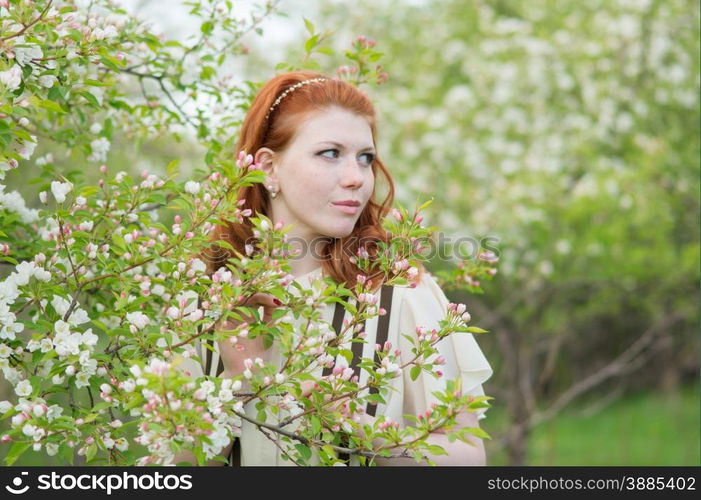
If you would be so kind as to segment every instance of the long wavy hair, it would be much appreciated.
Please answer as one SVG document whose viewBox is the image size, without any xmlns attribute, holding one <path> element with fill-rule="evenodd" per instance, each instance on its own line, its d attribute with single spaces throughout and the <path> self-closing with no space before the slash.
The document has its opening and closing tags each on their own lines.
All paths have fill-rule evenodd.
<svg viewBox="0 0 701 500">
<path fill-rule="evenodd" d="M 371 129 L 374 146 L 377 137 L 375 108 L 367 95 L 352 84 L 311 71 L 294 71 L 275 76 L 264 85 L 254 99 L 244 119 L 236 149 L 236 155 L 242 151 L 254 155 L 259 148 L 266 147 L 277 153 L 283 153 L 295 137 L 299 125 L 309 114 L 335 106 L 345 109 L 366 119 Z M 372 263 L 376 259 L 379 242 L 387 242 L 392 236 L 381 227 L 381 221 L 391 208 L 395 191 L 392 176 L 376 155 L 371 167 L 376 180 L 372 194 L 350 235 L 340 238 L 332 238 L 322 249 L 321 255 L 323 275 L 332 277 L 336 282 L 351 287 L 355 285 L 359 270 L 349 257 L 356 255 L 361 246 L 368 252 Z M 253 239 L 252 224 L 245 217 L 244 222 L 226 221 L 213 232 L 213 250 L 207 258 L 209 271 L 213 272 L 233 256 L 231 252 L 215 243 L 222 240 L 229 242 L 239 253 L 244 254 L 245 244 Z M 242 209 L 249 208 L 254 216 L 257 212 L 270 217 L 270 205 L 269 193 L 261 183 L 239 188 L 238 199 L 246 199 Z M 265 119 L 275 100 L 287 89 L 299 82 L 314 78 L 326 78 L 326 80 L 303 85 L 286 95 Z M 385 180 L 388 192 L 384 200 L 379 203 L 376 199 L 377 180 L 381 177 Z M 372 289 L 377 289 L 384 277 L 374 263 L 370 275 Z"/>
</svg>

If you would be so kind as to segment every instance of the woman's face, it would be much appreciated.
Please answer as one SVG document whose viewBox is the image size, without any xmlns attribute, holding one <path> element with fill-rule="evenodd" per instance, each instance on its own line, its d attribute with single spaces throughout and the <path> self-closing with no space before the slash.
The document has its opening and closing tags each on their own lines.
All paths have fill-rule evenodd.
<svg viewBox="0 0 701 500">
<path fill-rule="evenodd" d="M 370 199 L 374 186 L 372 163 L 375 156 L 372 133 L 368 122 L 365 118 L 339 107 L 333 107 L 310 114 L 302 124 L 286 150 L 277 155 L 267 148 L 261 148 L 256 154 L 256 160 L 268 174 L 267 186 L 272 185 L 277 192 L 276 198 L 272 199 L 272 222 L 284 221 L 285 225 L 295 224 L 288 236 L 303 237 L 308 243 L 319 237 L 337 238 L 347 236 L 352 232 L 361 213 Z M 343 202 L 357 202 L 357 206 L 338 205 Z"/>
</svg>

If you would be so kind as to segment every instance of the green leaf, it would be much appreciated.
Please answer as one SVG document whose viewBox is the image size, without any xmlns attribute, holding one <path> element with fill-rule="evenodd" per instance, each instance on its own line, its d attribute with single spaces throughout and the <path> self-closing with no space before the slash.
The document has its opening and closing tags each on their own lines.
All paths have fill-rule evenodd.
<svg viewBox="0 0 701 500">
<path fill-rule="evenodd" d="M 234 251 L 234 247 L 229 243 L 223 240 L 218 240 L 216 243 L 217 246 L 229 250 Z"/>
<path fill-rule="evenodd" d="M 206 35 L 207 35 L 211 34 L 214 28 L 214 24 L 210 21 L 206 21 L 208 22 L 203 23 L 200 28 L 202 33 Z"/>
<path fill-rule="evenodd" d="M 75 92 L 75 94 L 79 95 L 86 99 L 91 106 L 97 109 L 101 108 L 100 107 L 99 101 L 97 99 L 92 93 L 85 91 L 78 91 L 80 92 Z"/>
<path fill-rule="evenodd" d="M 177 158 L 169 162 L 166 168 L 166 172 L 167 176 L 177 176 L 179 173 L 179 166 L 180 160 L 181 159 Z"/>
<path fill-rule="evenodd" d="M 103 82 L 96 80 L 90 79 L 86 79 L 82 81 L 85 85 L 101 87 L 111 86 L 113 84 Z"/>
<path fill-rule="evenodd" d="M 104 128 L 103 132 L 105 136 L 108 140 L 112 141 L 113 137 L 113 124 L 112 120 L 108 118 L 108 119 L 105 120 L 104 124 Z"/>
<path fill-rule="evenodd" d="M 94 442 L 88 446 L 86 453 L 86 463 L 89 463 L 95 456 L 97 452 L 97 446 Z"/>
<path fill-rule="evenodd" d="M 488 331 L 481 328 L 472 326 L 473 327 L 468 327 L 464 330 L 471 333 L 487 333 Z"/>
<path fill-rule="evenodd" d="M 460 436 L 460 438 L 464 442 L 466 437 L 465 434 L 470 434 L 483 439 L 491 439 L 490 435 L 482 429 L 478 427 L 471 427 L 467 428 L 463 428 L 463 435 Z"/>
<path fill-rule="evenodd" d="M 135 397 L 126 405 L 126 409 L 129 410 L 145 403 L 145 398 L 140 395 L 136 397 Z"/>
<path fill-rule="evenodd" d="M 39 103 L 39 107 L 55 112 L 59 113 L 64 114 L 65 112 L 62 107 L 58 104 L 52 101 L 48 100 L 41 100 L 40 98 Z"/>
<path fill-rule="evenodd" d="M 431 198 L 431 199 L 427 201 L 420 206 L 417 211 L 419 212 L 422 211 L 433 203 L 433 198 Z"/>
<path fill-rule="evenodd" d="M 316 435 L 321 431 L 321 423 L 319 418 L 315 416 L 311 416 L 311 426 L 313 434 Z"/>
<path fill-rule="evenodd" d="M 69 446 L 65 443 L 62 443 L 59 447 L 59 454 L 69 465 L 73 464 L 74 455 L 73 454 L 74 452 L 73 447 Z"/>
<path fill-rule="evenodd" d="M 315 47 L 318 42 L 319 38 L 319 35 L 314 35 L 306 41 L 305 46 L 305 52 L 309 53 Z"/>
<path fill-rule="evenodd" d="M 346 349 L 342 350 L 341 349 L 340 353 L 346 360 L 349 366 L 351 363 L 353 358 L 353 354 L 351 350 L 344 350 Z"/>
<path fill-rule="evenodd" d="M 311 458 L 312 454 L 311 449 L 307 446 L 303 444 L 300 443 L 295 445 L 295 447 L 305 460 L 309 460 Z"/>
<path fill-rule="evenodd" d="M 315 28 L 313 24 L 309 19 L 305 18 L 303 18 L 305 26 L 310 35 L 313 35 L 315 30 Z"/>
<path fill-rule="evenodd" d="M 50 100 L 55 101 L 64 100 L 65 96 L 65 95 L 62 91 L 62 87 L 57 86 L 53 86 L 49 91 L 47 95 L 47 96 Z"/>
<path fill-rule="evenodd" d="M 216 73 L 216 71 L 213 67 L 209 66 L 203 66 L 200 73 L 200 79 L 204 80 L 208 80 L 212 78 Z"/>
<path fill-rule="evenodd" d="M 99 193 L 99 189 L 95 186 L 85 186 L 79 191 L 79 195 L 88 198 L 90 198 L 98 193 Z"/>
<path fill-rule="evenodd" d="M 411 368 L 410 375 L 410 376 L 413 382 L 414 381 L 418 378 L 420 374 L 422 369 L 420 365 L 416 365 Z"/>
<path fill-rule="evenodd" d="M 368 402 L 372 402 L 380 404 L 384 404 L 386 403 L 384 399 L 381 394 L 377 393 L 375 393 L 370 395 L 366 398 Z"/>
<path fill-rule="evenodd" d="M 126 243 L 124 239 L 121 235 L 116 232 L 115 231 L 112 235 L 112 240 L 115 246 L 116 246 L 122 249 L 126 249 Z"/>
<path fill-rule="evenodd" d="M 18 458 L 32 446 L 32 443 L 17 442 L 13 445 L 8 453 L 5 458 L 5 464 L 9 466 L 13 464 Z"/>
</svg>

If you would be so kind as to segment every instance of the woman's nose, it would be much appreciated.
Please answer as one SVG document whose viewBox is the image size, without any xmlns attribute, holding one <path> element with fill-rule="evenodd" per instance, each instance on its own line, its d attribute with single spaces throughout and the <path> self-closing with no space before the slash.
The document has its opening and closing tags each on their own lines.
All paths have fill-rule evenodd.
<svg viewBox="0 0 701 500">
<path fill-rule="evenodd" d="M 364 177 L 363 168 L 368 168 L 362 166 L 357 159 L 350 159 L 344 163 L 342 175 L 342 183 L 344 186 L 355 187 L 361 187 L 365 179 Z"/>
</svg>

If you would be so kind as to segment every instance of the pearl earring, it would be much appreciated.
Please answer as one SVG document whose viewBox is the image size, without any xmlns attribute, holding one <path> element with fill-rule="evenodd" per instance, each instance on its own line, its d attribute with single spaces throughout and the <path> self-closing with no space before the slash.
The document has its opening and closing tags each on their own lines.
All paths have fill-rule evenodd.
<svg viewBox="0 0 701 500">
<path fill-rule="evenodd" d="M 269 185 L 268 188 L 271 193 L 271 197 L 274 199 L 276 197 L 277 193 L 273 188 L 273 186 L 271 185 Z"/>
</svg>

